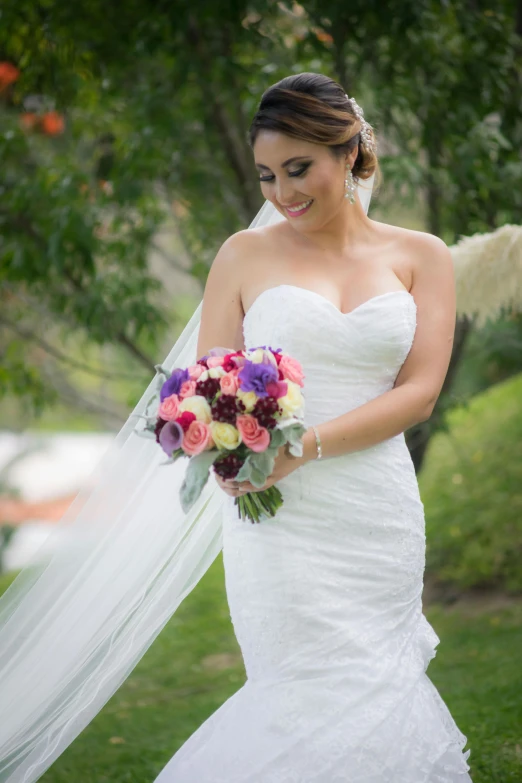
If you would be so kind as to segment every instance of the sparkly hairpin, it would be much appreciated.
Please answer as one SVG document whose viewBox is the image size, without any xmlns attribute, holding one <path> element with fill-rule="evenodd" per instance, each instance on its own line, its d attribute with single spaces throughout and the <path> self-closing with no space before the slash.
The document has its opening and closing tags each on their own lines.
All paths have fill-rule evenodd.
<svg viewBox="0 0 522 783">
<path fill-rule="evenodd" d="M 357 103 L 353 97 L 351 99 L 346 93 L 345 96 L 351 104 L 354 113 L 361 124 L 361 128 L 360 132 L 362 144 L 369 150 L 373 151 L 376 147 L 374 139 L 370 132 L 372 127 L 364 118 L 363 110 Z"/>
</svg>

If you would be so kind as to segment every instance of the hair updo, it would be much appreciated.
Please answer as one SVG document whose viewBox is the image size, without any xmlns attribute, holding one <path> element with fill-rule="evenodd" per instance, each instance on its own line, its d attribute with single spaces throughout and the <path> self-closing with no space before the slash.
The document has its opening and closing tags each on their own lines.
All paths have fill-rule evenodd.
<svg viewBox="0 0 522 783">
<path fill-rule="evenodd" d="M 250 127 L 248 137 L 249 146 L 253 147 L 259 132 L 263 130 L 277 131 L 295 138 L 328 146 L 335 158 L 340 158 L 343 154 L 352 151 L 358 144 L 359 150 L 351 172 L 357 180 L 366 180 L 376 171 L 376 179 L 375 186 L 380 185 L 381 173 L 375 149 L 375 137 L 372 129 L 368 128 L 369 138 L 374 141 L 374 149 L 370 150 L 361 143 L 360 122 L 342 87 L 336 81 L 324 75 L 306 72 L 286 77 L 271 86 L 264 92 Z M 354 134 L 354 127 L 359 129 Z"/>
</svg>

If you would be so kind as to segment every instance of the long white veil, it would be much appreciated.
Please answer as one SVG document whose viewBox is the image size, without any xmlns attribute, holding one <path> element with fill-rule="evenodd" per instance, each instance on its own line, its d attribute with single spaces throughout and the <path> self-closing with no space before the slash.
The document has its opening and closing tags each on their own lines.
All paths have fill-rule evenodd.
<svg viewBox="0 0 522 783">
<path fill-rule="evenodd" d="M 186 596 L 191 592 L 222 549 L 222 506 L 226 496 L 211 475 L 198 501 L 184 514 L 178 496 L 188 460 L 161 467 L 165 456 L 154 440 L 138 437 L 140 418 L 157 386 L 154 378 L 91 477 L 90 488 L 81 492 L 38 552 L 38 563 L 25 567 L 0 599 L 0 783 L 30 783 L 37 780 L 97 714 L 130 673 Z M 166 369 L 195 364 L 202 305 L 201 301 L 162 365 Z M 285 219 L 266 201 L 250 227 L 269 225 Z M 370 203 L 374 178 L 358 182 L 357 193 L 366 214 Z"/>
</svg>

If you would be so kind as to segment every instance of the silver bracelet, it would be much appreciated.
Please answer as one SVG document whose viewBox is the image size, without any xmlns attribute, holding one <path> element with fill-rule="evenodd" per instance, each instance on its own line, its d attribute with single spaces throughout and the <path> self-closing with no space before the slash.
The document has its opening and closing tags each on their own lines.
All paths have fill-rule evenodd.
<svg viewBox="0 0 522 783">
<path fill-rule="evenodd" d="M 316 459 L 321 459 L 322 457 L 322 448 L 320 439 L 319 434 L 315 426 L 313 425 L 312 424 L 312 428 L 315 434 L 316 443 L 317 449 L 317 455 Z"/>
</svg>

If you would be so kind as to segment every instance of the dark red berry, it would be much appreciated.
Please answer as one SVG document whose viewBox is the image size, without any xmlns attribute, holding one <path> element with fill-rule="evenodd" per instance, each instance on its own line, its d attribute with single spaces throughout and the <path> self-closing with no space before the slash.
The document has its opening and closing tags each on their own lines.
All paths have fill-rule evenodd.
<svg viewBox="0 0 522 783">
<path fill-rule="evenodd" d="M 214 421 L 229 423 L 235 425 L 237 414 L 245 411 L 245 405 L 241 400 L 233 395 L 221 394 L 214 402 L 211 406 L 212 417 Z"/>
<path fill-rule="evenodd" d="M 272 429 L 276 426 L 277 420 L 273 415 L 280 411 L 280 409 L 276 398 L 272 396 L 258 399 L 252 412 L 252 413 L 258 421 L 260 425 L 268 429 Z"/>
<path fill-rule="evenodd" d="M 227 454 L 226 456 L 218 458 L 213 464 L 214 470 L 221 478 L 226 479 L 234 478 L 239 471 L 243 463 L 235 454 Z"/>
<path fill-rule="evenodd" d="M 205 397 L 208 402 L 211 402 L 213 400 L 220 388 L 220 382 L 218 378 L 207 378 L 205 381 L 196 381 L 196 394 Z"/>
</svg>

